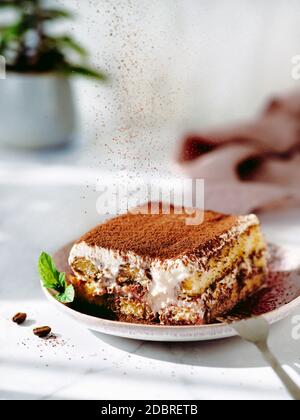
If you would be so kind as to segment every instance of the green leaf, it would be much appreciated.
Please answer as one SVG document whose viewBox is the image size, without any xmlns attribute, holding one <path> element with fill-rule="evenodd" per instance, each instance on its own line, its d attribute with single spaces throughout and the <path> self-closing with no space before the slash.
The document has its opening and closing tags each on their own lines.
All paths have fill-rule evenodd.
<svg viewBox="0 0 300 420">
<path fill-rule="evenodd" d="M 66 64 L 62 69 L 63 72 L 70 75 L 74 75 L 82 76 L 90 78 L 93 78 L 99 81 L 107 81 L 107 77 L 104 73 L 100 72 L 97 71 L 84 66 L 79 66 Z"/>
<path fill-rule="evenodd" d="M 18 5 L 16 1 L 6 0 L 1 0 L 0 7 L 1 8 L 13 7 L 17 8 L 18 6 Z"/>
<path fill-rule="evenodd" d="M 45 288 L 53 290 L 57 292 L 57 293 L 54 297 L 62 303 L 70 303 L 74 301 L 75 295 L 75 290 L 73 285 L 68 285 L 66 279 L 66 274 L 58 271 L 52 258 L 47 253 L 43 252 L 40 256 L 38 266 L 38 270 L 42 281 Z"/>
<path fill-rule="evenodd" d="M 59 9 L 42 9 L 44 10 L 40 10 L 39 15 L 40 18 L 44 20 L 53 20 L 61 18 L 68 19 L 73 17 L 73 14 L 70 12 L 65 10 Z"/>
<path fill-rule="evenodd" d="M 75 295 L 75 290 L 73 286 L 74 285 L 71 285 L 67 286 L 64 292 L 59 294 L 55 295 L 55 297 L 59 302 L 64 303 L 71 303 L 74 301 Z"/>
<path fill-rule="evenodd" d="M 52 38 L 53 42 L 57 45 L 58 45 L 62 48 L 67 48 L 71 49 L 81 56 L 84 57 L 88 56 L 87 55 L 87 52 L 84 47 L 83 47 L 77 42 L 70 37 L 68 36 L 64 36 L 60 37 Z"/>
<path fill-rule="evenodd" d="M 64 273 L 59 273 L 59 275 L 58 280 L 61 288 L 65 289 L 67 286 L 66 278 L 66 274 Z"/>
<path fill-rule="evenodd" d="M 16 6 L 20 7 L 20 5 L 22 5 L 26 3 L 28 4 L 29 3 L 33 4 L 37 3 L 37 0 L 1 0 L 0 6 Z"/>
<path fill-rule="evenodd" d="M 0 33 L 1 37 L 7 41 L 15 40 L 19 40 L 20 37 L 25 34 L 27 30 L 22 23 L 18 23 L 14 25 L 12 25 L 0 26 Z"/>
<path fill-rule="evenodd" d="M 44 252 L 43 252 L 39 258 L 38 269 L 40 276 L 41 279 L 45 288 L 47 288 L 57 290 L 57 289 L 60 284 L 58 278 L 59 280 L 59 274 L 52 259 L 49 255 Z"/>
</svg>

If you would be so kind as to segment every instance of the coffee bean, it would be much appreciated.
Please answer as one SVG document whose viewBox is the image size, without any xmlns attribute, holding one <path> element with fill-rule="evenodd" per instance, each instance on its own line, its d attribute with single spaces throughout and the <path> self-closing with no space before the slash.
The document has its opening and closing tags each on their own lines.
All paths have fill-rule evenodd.
<svg viewBox="0 0 300 420">
<path fill-rule="evenodd" d="M 35 328 L 33 331 L 34 335 L 39 336 L 37 337 L 43 338 L 47 337 L 51 332 L 51 328 L 47 326 L 45 326 L 43 327 Z"/>
<path fill-rule="evenodd" d="M 12 319 L 13 322 L 18 324 L 19 325 L 20 325 L 25 322 L 26 318 L 27 318 L 27 314 L 23 313 L 17 313 Z"/>
</svg>

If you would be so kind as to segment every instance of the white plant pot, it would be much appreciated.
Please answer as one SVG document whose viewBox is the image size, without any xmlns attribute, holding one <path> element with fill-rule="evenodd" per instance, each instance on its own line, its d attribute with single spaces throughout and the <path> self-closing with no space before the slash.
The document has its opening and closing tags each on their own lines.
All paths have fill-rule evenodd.
<svg viewBox="0 0 300 420">
<path fill-rule="evenodd" d="M 0 80 L 0 144 L 10 145 L 25 148 L 39 148 L 60 146 L 69 142 L 74 138 L 76 123 L 75 110 L 70 79 L 53 73 L 28 75 L 8 72 L 5 80 Z"/>
</svg>

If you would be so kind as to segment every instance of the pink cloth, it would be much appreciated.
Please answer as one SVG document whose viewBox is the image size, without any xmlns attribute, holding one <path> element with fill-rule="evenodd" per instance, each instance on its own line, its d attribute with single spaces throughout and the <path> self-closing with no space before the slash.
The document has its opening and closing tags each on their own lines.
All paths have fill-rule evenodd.
<svg viewBox="0 0 300 420">
<path fill-rule="evenodd" d="M 241 212 L 259 211 L 271 205 L 281 204 L 291 199 L 300 199 L 300 190 L 298 184 L 300 177 L 300 91 L 282 97 L 271 100 L 264 110 L 256 119 L 230 127 L 221 128 L 186 137 L 181 145 L 177 160 L 180 169 L 186 176 L 205 179 L 206 187 L 206 206 L 217 210 Z"/>
</svg>

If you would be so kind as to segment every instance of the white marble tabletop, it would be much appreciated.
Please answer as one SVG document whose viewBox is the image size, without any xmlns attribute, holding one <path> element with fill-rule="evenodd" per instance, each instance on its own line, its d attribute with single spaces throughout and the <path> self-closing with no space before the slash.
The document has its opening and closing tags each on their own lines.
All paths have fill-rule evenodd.
<svg viewBox="0 0 300 420">
<path fill-rule="evenodd" d="M 0 370 L 0 399 L 7 399 L 228 399 L 289 399 L 288 395 L 269 367 L 267 367 L 255 348 L 238 338 L 204 343 L 162 344 L 128 340 L 92 333 L 59 313 L 46 301 L 40 289 L 36 267 L 39 254 L 42 250 L 52 253 L 59 247 L 80 234 L 99 220 L 95 210 L 93 192 L 86 183 L 84 174 L 75 178 L 81 181 L 81 185 L 76 185 L 70 171 L 65 181 L 50 164 L 42 169 L 38 164 L 31 166 L 29 172 L 15 172 L 15 165 L 9 164 L 0 167 Z M 293 316 L 300 313 L 300 308 L 295 314 L 272 328 L 270 342 L 272 348 L 282 363 L 300 384 L 300 341 L 292 338 Z M 264 229 L 269 239 L 277 243 L 300 244 L 299 207 L 263 216 Z M 50 325 L 57 339 L 44 341 L 32 335 L 33 326 Z M 22 327 L 11 323 L 11 316 L 20 311 L 28 313 L 28 320 Z"/>
</svg>

